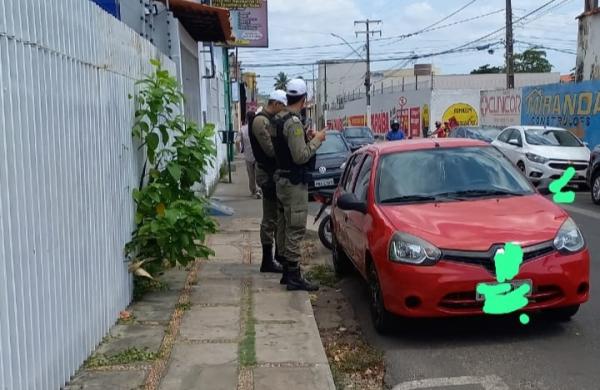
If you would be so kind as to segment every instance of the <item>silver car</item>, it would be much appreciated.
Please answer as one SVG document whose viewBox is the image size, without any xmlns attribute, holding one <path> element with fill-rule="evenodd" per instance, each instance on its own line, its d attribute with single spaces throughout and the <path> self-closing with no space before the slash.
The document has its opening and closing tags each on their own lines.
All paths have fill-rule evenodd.
<svg viewBox="0 0 600 390">
<path fill-rule="evenodd" d="M 569 166 L 575 167 L 577 174 L 569 184 L 586 187 L 586 175 L 590 158 L 590 151 L 586 144 L 569 131 L 562 128 L 534 126 L 518 126 L 505 129 L 492 143 L 502 151 L 534 184 L 538 184 L 542 179 L 559 179 Z"/>
</svg>

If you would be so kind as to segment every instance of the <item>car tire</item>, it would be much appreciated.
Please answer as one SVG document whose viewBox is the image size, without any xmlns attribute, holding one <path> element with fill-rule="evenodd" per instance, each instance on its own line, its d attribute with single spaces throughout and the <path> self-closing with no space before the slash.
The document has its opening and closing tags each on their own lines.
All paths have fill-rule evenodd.
<svg viewBox="0 0 600 390">
<path fill-rule="evenodd" d="M 332 258 L 334 269 L 336 276 L 341 277 L 347 275 L 352 271 L 353 267 L 351 261 L 345 253 L 337 241 L 335 235 L 332 231 Z"/>
<path fill-rule="evenodd" d="M 386 310 L 383 299 L 383 293 L 382 293 L 376 268 L 373 262 L 371 261 L 368 266 L 368 279 L 370 300 L 370 309 L 372 322 L 374 327 L 378 333 L 383 334 L 389 333 L 391 329 L 391 324 L 393 320 L 393 315 Z"/>
<path fill-rule="evenodd" d="M 332 244 L 331 217 L 330 215 L 325 215 L 322 219 L 318 229 L 318 234 L 320 239 L 322 243 L 327 249 L 332 250 L 333 247 Z"/>
<path fill-rule="evenodd" d="M 597 205 L 600 205 L 600 171 L 596 171 L 598 172 L 595 172 L 593 178 L 591 182 L 591 194 L 593 202 Z"/>
<path fill-rule="evenodd" d="M 516 165 L 517 165 L 517 166 L 524 174 L 526 173 L 526 169 L 525 165 L 522 161 L 518 161 Z"/>
<path fill-rule="evenodd" d="M 555 309 L 551 309 L 547 310 L 546 314 L 553 320 L 560 322 L 567 322 L 571 320 L 574 315 L 579 311 L 580 305 L 572 305 L 574 306 L 569 306 Z"/>
</svg>

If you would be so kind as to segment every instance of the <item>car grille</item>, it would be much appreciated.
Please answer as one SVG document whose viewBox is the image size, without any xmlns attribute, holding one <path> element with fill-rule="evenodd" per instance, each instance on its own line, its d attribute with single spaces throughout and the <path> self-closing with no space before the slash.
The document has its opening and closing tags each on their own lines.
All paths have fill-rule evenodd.
<svg viewBox="0 0 600 390">
<path fill-rule="evenodd" d="M 503 248 L 503 245 L 498 244 L 493 246 L 486 252 L 463 251 L 455 250 L 442 250 L 442 259 L 444 260 L 462 263 L 482 266 L 493 274 L 495 274 L 495 268 L 494 257 L 498 249 Z M 552 240 L 529 247 L 523 248 L 523 262 L 530 261 L 553 252 L 556 251 L 555 250 Z"/>
<path fill-rule="evenodd" d="M 589 164 L 585 163 L 575 163 L 571 164 L 565 163 L 550 163 L 549 166 L 554 169 L 562 170 L 566 170 L 570 167 L 574 167 L 577 171 L 582 171 L 587 169 Z"/>
<path fill-rule="evenodd" d="M 476 294 L 474 290 L 473 291 L 461 292 L 457 292 L 448 294 L 439 302 L 439 306 L 446 309 L 455 310 L 465 310 L 482 309 L 484 302 L 476 300 Z M 541 286 L 534 286 L 533 291 L 529 298 L 529 304 L 541 304 L 555 300 L 563 297 L 563 292 L 558 286 L 552 285 L 543 285 Z"/>
</svg>

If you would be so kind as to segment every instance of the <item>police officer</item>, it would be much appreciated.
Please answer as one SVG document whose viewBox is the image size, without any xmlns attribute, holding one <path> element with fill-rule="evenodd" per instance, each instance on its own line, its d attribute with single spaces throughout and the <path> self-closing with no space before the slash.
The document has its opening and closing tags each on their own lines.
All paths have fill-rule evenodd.
<svg viewBox="0 0 600 390">
<path fill-rule="evenodd" d="M 387 133 L 386 138 L 387 141 L 394 141 L 401 140 L 405 139 L 405 136 L 403 132 L 400 128 L 400 123 L 397 119 L 393 119 L 391 122 L 391 130 Z"/>
<path fill-rule="evenodd" d="M 278 215 L 278 203 L 276 195 L 276 185 L 274 177 L 276 163 L 272 139 L 276 132 L 272 127 L 271 121 L 273 117 L 284 109 L 287 104 L 286 92 L 281 90 L 275 90 L 270 95 L 267 106 L 257 114 L 251 124 L 250 141 L 254 156 L 257 162 L 256 173 L 256 181 L 262 191 L 263 196 L 262 201 L 263 213 L 260 232 L 260 236 L 263 252 L 260 272 L 282 273 L 283 269 L 277 260 L 282 260 L 276 248 L 275 261 L 273 257 L 273 246 L 276 239 L 278 222 L 282 224 L 283 215 Z"/>
<path fill-rule="evenodd" d="M 300 79 L 293 79 L 287 85 L 287 96 L 288 108 L 275 116 L 274 123 L 277 133 L 273 141 L 277 166 L 276 176 L 277 180 L 276 192 L 283 215 L 283 225 L 279 227 L 283 233 L 278 236 L 278 246 L 282 248 L 283 274 L 282 283 L 287 284 L 287 289 L 291 291 L 297 290 L 314 291 L 318 290 L 318 286 L 308 281 L 302 276 L 299 263 L 302 257 L 301 245 L 305 235 L 308 212 L 308 188 L 305 174 L 318 149 L 326 138 L 326 134 L 324 130 L 315 133 L 310 140 L 301 121 L 300 113 L 305 104 L 307 96 L 307 88 L 305 82 Z"/>
</svg>

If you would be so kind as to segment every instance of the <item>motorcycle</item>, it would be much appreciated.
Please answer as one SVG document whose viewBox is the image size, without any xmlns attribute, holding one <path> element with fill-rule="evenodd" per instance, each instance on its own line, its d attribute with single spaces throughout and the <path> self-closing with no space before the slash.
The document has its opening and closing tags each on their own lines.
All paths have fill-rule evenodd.
<svg viewBox="0 0 600 390">
<path fill-rule="evenodd" d="M 314 195 L 314 199 L 322 205 L 317 215 L 314 220 L 314 225 L 321 219 L 318 230 L 319 237 L 322 243 L 327 249 L 332 250 L 332 236 L 331 221 L 330 208 L 333 198 L 334 190 L 323 190 Z"/>
</svg>

